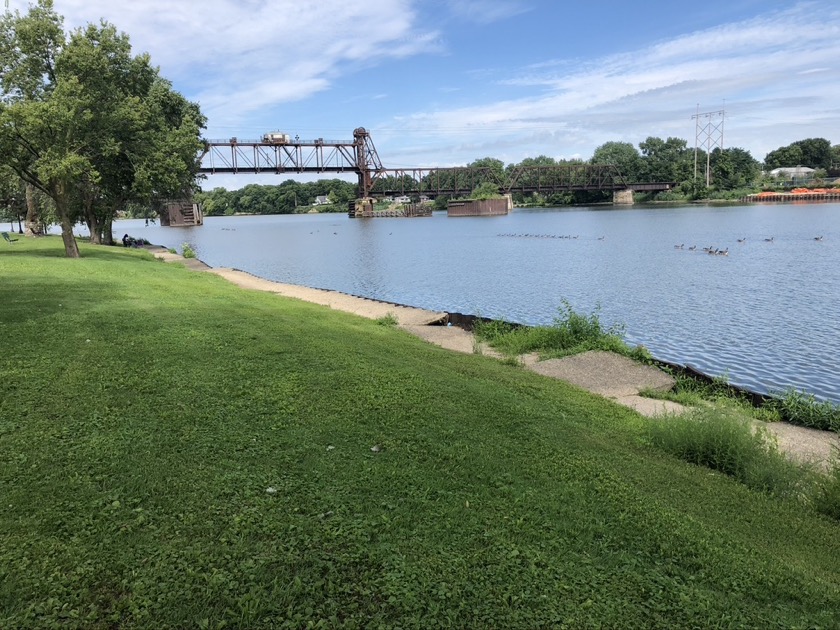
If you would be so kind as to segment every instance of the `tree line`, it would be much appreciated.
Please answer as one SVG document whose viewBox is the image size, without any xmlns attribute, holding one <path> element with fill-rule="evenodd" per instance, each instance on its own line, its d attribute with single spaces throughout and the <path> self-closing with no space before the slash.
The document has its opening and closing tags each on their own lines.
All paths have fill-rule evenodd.
<svg viewBox="0 0 840 630">
<path fill-rule="evenodd" d="M 325 179 L 312 182 L 299 182 L 289 179 L 278 185 L 265 185 L 251 184 L 237 190 L 228 190 L 218 187 L 206 192 L 197 192 L 194 199 L 202 204 L 205 215 L 214 216 L 241 214 L 287 214 L 307 212 L 311 210 L 318 197 L 325 197 L 326 203 L 316 206 L 320 212 L 347 212 L 349 203 L 357 198 L 357 188 L 356 184 L 338 179 Z"/>
<path fill-rule="evenodd" d="M 150 207 L 164 199 L 190 196 L 195 187 L 205 119 L 198 105 L 183 98 L 152 64 L 148 54 L 132 55 L 129 37 L 105 21 L 64 33 L 62 17 L 55 12 L 52 0 L 37 0 L 25 14 L 6 12 L 0 20 L 0 194 L 8 207 L 20 210 L 25 206 L 27 231 L 38 231 L 45 200 L 61 227 L 67 257 L 80 256 L 72 228 L 80 220 L 89 226 L 92 242 L 113 243 L 112 220 L 131 203 Z"/>
</svg>

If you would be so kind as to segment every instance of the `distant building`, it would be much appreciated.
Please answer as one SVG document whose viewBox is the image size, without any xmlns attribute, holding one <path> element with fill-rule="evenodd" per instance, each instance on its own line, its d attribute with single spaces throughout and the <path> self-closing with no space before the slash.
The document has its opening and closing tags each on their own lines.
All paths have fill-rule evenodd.
<svg viewBox="0 0 840 630">
<path fill-rule="evenodd" d="M 318 197 L 317 195 L 313 204 L 314 205 L 327 205 L 330 203 L 327 195 L 320 195 Z"/>
<path fill-rule="evenodd" d="M 813 178 L 816 169 L 800 166 L 794 167 L 782 167 L 771 170 L 770 175 L 774 177 L 789 178 Z"/>
<path fill-rule="evenodd" d="M 412 199 L 408 196 L 405 195 L 394 198 L 394 202 L 399 203 L 410 203 Z"/>
</svg>

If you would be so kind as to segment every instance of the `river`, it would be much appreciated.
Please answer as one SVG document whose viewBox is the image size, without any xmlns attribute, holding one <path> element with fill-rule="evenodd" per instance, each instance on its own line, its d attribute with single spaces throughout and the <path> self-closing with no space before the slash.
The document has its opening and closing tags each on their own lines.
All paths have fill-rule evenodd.
<svg viewBox="0 0 840 630">
<path fill-rule="evenodd" d="M 208 265 L 238 268 L 266 278 L 431 309 L 476 314 L 528 324 L 550 324 L 564 299 L 576 310 L 588 313 L 599 307 L 604 324 L 623 324 L 627 342 L 645 345 L 657 359 L 685 365 L 757 392 L 771 393 L 794 387 L 840 404 L 840 203 L 808 204 L 703 205 L 668 207 L 518 209 L 504 217 L 448 218 L 441 212 L 430 218 L 350 219 L 345 215 L 279 215 L 206 218 L 204 227 L 164 228 L 137 220 L 117 221 L 114 230 L 115 238 L 127 233 L 180 251 L 186 241 Z M 708 255 L 702 248 L 728 249 L 728 255 Z"/>
</svg>

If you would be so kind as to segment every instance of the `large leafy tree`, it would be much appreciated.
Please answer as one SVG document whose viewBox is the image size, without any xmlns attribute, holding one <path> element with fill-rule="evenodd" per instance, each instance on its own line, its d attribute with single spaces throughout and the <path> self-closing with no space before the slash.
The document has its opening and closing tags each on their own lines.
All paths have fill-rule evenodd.
<svg viewBox="0 0 840 630">
<path fill-rule="evenodd" d="M 636 182 L 640 180 L 643 169 L 643 161 L 638 149 L 633 144 L 625 142 L 617 142 L 613 141 L 604 143 L 595 150 L 591 161 L 592 164 L 606 164 L 615 165 L 624 178 L 626 182 Z"/>
<path fill-rule="evenodd" d="M 712 170 L 712 180 L 714 187 L 720 190 L 731 190 L 752 184 L 760 174 L 760 163 L 753 158 L 749 151 L 739 148 L 729 148 L 725 149 L 715 148 L 709 156 Z"/>
<path fill-rule="evenodd" d="M 765 169 L 770 170 L 782 167 L 789 167 L 804 166 L 816 169 L 830 169 L 832 165 L 832 148 L 829 140 L 822 138 L 810 138 L 791 143 L 768 153 L 765 158 Z"/>
<path fill-rule="evenodd" d="M 656 137 L 649 137 L 639 145 L 643 158 L 641 177 L 643 181 L 656 182 L 684 182 L 693 179 L 693 166 L 694 162 L 693 151 L 688 149 L 686 141 L 675 137 L 670 137 L 666 140 Z"/>
<path fill-rule="evenodd" d="M 66 42 L 55 33 L 62 20 L 53 12 L 51 0 L 40 0 L 26 16 L 6 16 L 2 31 L 3 49 L 17 51 L 3 76 L 3 102 L 0 106 L 0 153 L 23 180 L 44 191 L 53 199 L 68 257 L 80 255 L 71 229 L 77 219 L 88 222 L 93 240 L 111 242 L 110 225 L 117 210 L 128 203 L 190 193 L 198 167 L 197 153 L 201 146 L 200 131 L 205 121 L 197 106 L 185 100 L 151 65 L 148 55 L 132 56 L 129 38 L 105 22 L 74 31 Z M 48 53 L 25 54 L 29 40 L 40 42 Z"/>
</svg>

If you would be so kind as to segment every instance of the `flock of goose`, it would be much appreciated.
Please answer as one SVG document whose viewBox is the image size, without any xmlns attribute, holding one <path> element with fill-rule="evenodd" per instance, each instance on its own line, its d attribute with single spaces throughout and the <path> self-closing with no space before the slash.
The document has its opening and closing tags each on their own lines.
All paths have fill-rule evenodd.
<svg viewBox="0 0 840 630">
<path fill-rule="evenodd" d="M 501 233 L 496 236 L 503 237 L 528 238 L 542 238 L 565 239 L 579 239 L 579 235 L 562 235 L 540 234 L 512 233 Z M 604 237 L 601 237 L 597 240 L 603 240 Z"/>
<path fill-rule="evenodd" d="M 712 255 L 718 255 L 727 256 L 729 253 L 729 248 L 721 249 L 710 246 L 702 248 L 702 251 Z M 680 250 L 685 249 L 692 251 L 698 250 L 696 244 L 686 248 L 683 243 L 678 245 L 674 245 L 674 249 Z M 823 235 L 812 237 L 815 242 L 823 242 Z M 771 236 L 771 237 L 762 239 L 764 242 L 769 243 L 775 242 L 775 238 Z M 747 241 L 747 237 L 737 238 L 737 242 L 742 244 Z"/>
</svg>

